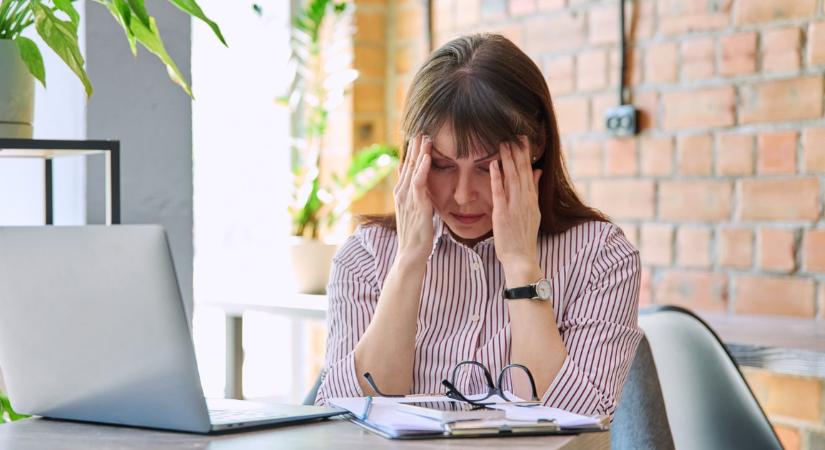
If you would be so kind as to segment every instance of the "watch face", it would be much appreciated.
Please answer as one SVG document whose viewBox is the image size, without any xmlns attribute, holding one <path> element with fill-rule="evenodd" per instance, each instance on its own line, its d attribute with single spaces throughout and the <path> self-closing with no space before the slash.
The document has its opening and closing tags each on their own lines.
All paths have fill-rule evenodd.
<svg viewBox="0 0 825 450">
<path fill-rule="evenodd" d="M 539 298 L 546 300 L 550 298 L 552 293 L 550 282 L 546 279 L 542 279 L 537 282 L 535 288 Z"/>
</svg>

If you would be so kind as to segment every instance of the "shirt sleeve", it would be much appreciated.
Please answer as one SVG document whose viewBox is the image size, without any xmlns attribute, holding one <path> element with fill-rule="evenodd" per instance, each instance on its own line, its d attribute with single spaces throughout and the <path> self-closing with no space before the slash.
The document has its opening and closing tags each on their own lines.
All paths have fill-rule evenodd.
<svg viewBox="0 0 825 450">
<path fill-rule="evenodd" d="M 637 324 L 641 266 L 639 253 L 625 237 L 619 228 L 611 225 L 591 261 L 586 261 L 582 268 L 591 270 L 590 281 L 580 295 L 571 301 L 560 324 L 560 330 L 568 355 L 556 377 L 542 399 L 546 405 L 585 415 L 606 415 L 612 417 L 642 333 Z"/>
<path fill-rule="evenodd" d="M 380 293 L 375 277 L 375 258 L 366 247 L 363 240 L 364 234 L 360 228 L 344 244 L 339 250 L 333 260 L 329 283 L 327 288 L 328 304 L 327 320 L 328 328 L 326 347 L 325 365 L 315 403 L 319 405 L 326 405 L 328 398 L 363 396 L 355 368 L 354 349 L 363 334 L 373 315 Z"/>
</svg>

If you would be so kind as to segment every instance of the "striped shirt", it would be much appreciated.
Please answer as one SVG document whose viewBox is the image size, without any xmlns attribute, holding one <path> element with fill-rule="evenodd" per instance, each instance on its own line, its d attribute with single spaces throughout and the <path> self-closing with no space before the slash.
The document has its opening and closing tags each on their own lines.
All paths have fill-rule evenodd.
<svg viewBox="0 0 825 450">
<path fill-rule="evenodd" d="M 610 223 L 592 221 L 575 226 L 562 234 L 540 236 L 537 243 L 541 269 L 553 287 L 552 301 L 556 322 L 568 354 L 558 374 L 542 397 L 546 405 L 588 415 L 613 415 L 637 345 L 642 335 L 637 323 L 641 265 L 638 252 L 618 227 Z M 434 217 L 435 234 L 422 289 L 417 325 L 412 393 L 445 393 L 441 381 L 450 377 L 453 366 L 464 360 L 476 360 L 485 365 L 494 378 L 509 363 L 511 340 L 507 301 L 503 297 L 504 271 L 495 254 L 493 237 L 479 242 L 471 248 L 455 240 L 437 213 Z M 355 369 L 354 350 L 374 314 L 384 281 L 394 261 L 397 242 L 395 231 L 376 225 L 359 227 L 335 255 L 327 292 L 329 301 L 327 349 L 324 376 L 315 402 L 322 405 L 331 397 L 363 396 Z M 464 393 L 486 392 L 486 384 L 480 379 L 467 379 L 457 388 Z"/>
</svg>

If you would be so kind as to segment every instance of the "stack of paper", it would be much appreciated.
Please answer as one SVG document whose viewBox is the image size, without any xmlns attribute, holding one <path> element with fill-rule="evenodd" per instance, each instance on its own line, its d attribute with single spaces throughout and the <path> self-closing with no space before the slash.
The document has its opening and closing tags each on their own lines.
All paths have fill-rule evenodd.
<svg viewBox="0 0 825 450">
<path fill-rule="evenodd" d="M 363 424 L 393 438 L 416 435 L 448 434 L 449 429 L 440 421 L 404 412 L 394 406 L 399 403 L 410 402 L 453 401 L 445 396 L 411 396 L 394 398 L 382 397 L 373 397 L 371 401 L 366 397 L 338 398 L 329 399 L 332 405 L 348 410 Z M 495 425 L 501 428 L 516 428 L 542 422 L 551 422 L 557 425 L 556 430 L 600 430 L 605 428 L 605 418 L 583 416 L 555 408 L 540 406 L 519 406 L 508 404 L 501 398 L 496 397 L 489 399 L 484 399 L 484 403 L 493 402 L 488 407 L 505 411 L 507 419 L 495 421 Z M 488 421 L 491 425 L 494 421 Z"/>
</svg>

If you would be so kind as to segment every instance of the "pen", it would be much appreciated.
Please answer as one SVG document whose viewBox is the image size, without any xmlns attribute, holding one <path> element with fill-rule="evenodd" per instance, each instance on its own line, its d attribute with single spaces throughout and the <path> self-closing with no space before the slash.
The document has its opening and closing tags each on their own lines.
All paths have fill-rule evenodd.
<svg viewBox="0 0 825 450">
<path fill-rule="evenodd" d="M 373 400 L 373 396 L 367 396 L 366 399 L 366 405 L 363 412 L 359 418 L 358 416 L 358 419 L 363 421 L 367 420 L 368 417 L 370 412 Z"/>
</svg>

